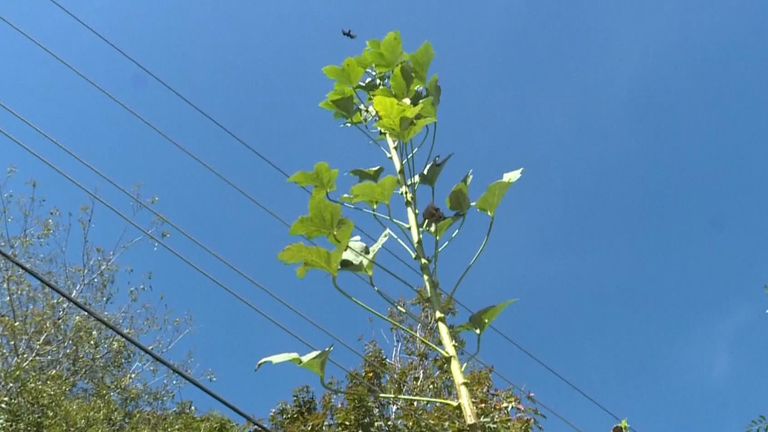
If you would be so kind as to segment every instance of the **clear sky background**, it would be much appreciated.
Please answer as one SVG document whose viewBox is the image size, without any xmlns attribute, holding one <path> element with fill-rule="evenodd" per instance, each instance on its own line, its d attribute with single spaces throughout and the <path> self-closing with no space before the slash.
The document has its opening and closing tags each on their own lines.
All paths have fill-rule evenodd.
<svg viewBox="0 0 768 432">
<path fill-rule="evenodd" d="M 324 159 L 343 170 L 380 164 L 379 154 L 354 131 L 342 129 L 317 105 L 331 85 L 319 69 L 362 51 L 365 41 L 399 29 L 409 51 L 430 39 L 438 53 L 432 68 L 443 84 L 438 153 L 456 153 L 443 174 L 443 194 L 471 167 L 475 194 L 506 171 L 525 166 L 524 179 L 512 189 L 502 207 L 492 243 L 458 296 L 474 310 L 512 297 L 521 300 L 499 319 L 497 326 L 641 431 L 695 430 L 716 432 L 742 430 L 751 418 L 768 412 L 765 396 L 768 319 L 762 286 L 768 282 L 768 144 L 768 4 L 762 1 L 526 2 L 365 2 L 148 1 L 106 2 L 65 0 L 64 4 L 209 112 L 288 172 L 307 168 Z M 276 254 L 290 240 L 287 230 L 4 24 L 0 22 L 0 98 L 125 185 L 143 184 L 144 194 L 160 196 L 158 209 L 347 341 L 361 347 L 360 336 L 382 340 L 379 326 L 334 293 L 326 277 L 314 276 L 298 282 L 293 269 L 277 263 Z M 290 221 L 306 211 L 306 195 L 85 30 L 46 0 L 10 0 L 0 3 L 0 14 L 29 32 Z M 300 383 L 317 384 L 314 375 L 286 366 L 252 372 L 257 360 L 268 354 L 307 349 L 162 250 L 146 245 L 135 249 L 122 263 L 154 273 L 155 293 L 163 292 L 174 311 L 192 313 L 196 329 L 173 355 L 192 349 L 202 369 L 216 370 L 215 390 L 263 418 Z M 482 357 L 587 432 L 607 430 L 613 420 L 496 335 L 486 335 Z M 333 342 L 173 233 L 168 241 L 318 347 Z M 36 179 L 51 203 L 74 212 L 88 198 L 5 139 L 0 140 L 0 166 L 16 165 L 20 179 Z M 0 124 L 126 210 L 128 201 L 3 111 Z M 481 240 L 484 220 L 479 214 L 444 263 L 445 269 L 460 269 Z M 97 234 L 107 242 L 125 224 L 104 209 L 97 210 Z M 183 393 L 206 409 L 224 410 L 191 388 Z M 358 359 L 338 346 L 333 358 L 354 367 Z M 390 279 L 381 284 L 396 297 L 411 293 Z M 570 430 L 553 418 L 544 424 L 549 431 Z M 339 34 L 347 26 L 360 36 L 352 42 Z"/>
</svg>

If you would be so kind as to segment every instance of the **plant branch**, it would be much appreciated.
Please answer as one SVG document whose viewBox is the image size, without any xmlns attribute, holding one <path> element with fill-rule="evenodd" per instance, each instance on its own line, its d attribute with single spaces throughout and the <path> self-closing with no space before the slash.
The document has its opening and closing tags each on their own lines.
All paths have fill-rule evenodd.
<svg viewBox="0 0 768 432">
<path fill-rule="evenodd" d="M 448 297 L 449 301 L 453 299 L 454 295 L 462 281 L 467 275 L 477 260 L 484 250 L 488 242 L 494 225 L 495 217 L 491 217 L 487 231 L 483 240 L 480 246 L 475 254 L 455 284 L 450 293 Z"/>
<path fill-rule="evenodd" d="M 444 348 L 449 357 L 449 367 L 455 387 L 459 404 L 466 424 L 473 427 L 478 421 L 476 411 L 464 376 L 453 336 L 446 322 L 446 314 L 442 311 L 441 296 L 438 285 L 430 269 L 430 263 L 424 251 L 423 238 L 418 222 L 418 208 L 415 196 L 408 187 L 405 168 L 398 154 L 398 141 L 387 135 L 387 140 L 393 165 L 401 183 L 401 193 L 404 200 L 407 213 L 411 237 L 415 248 L 422 276 L 433 311 L 438 330 L 439 337 Z"/>
<path fill-rule="evenodd" d="M 447 240 L 439 247 L 438 251 L 441 252 L 448 246 L 453 239 L 457 237 L 464 224 L 466 220 L 466 215 L 463 215 L 460 224 Z"/>
<path fill-rule="evenodd" d="M 414 337 L 440 354 L 445 357 L 449 356 L 445 351 L 431 342 L 415 333 L 409 328 L 397 322 L 392 320 L 356 298 L 345 291 L 338 285 L 337 277 L 332 277 L 332 281 L 334 286 L 343 296 L 375 316 L 398 328 L 408 334 Z"/>
</svg>

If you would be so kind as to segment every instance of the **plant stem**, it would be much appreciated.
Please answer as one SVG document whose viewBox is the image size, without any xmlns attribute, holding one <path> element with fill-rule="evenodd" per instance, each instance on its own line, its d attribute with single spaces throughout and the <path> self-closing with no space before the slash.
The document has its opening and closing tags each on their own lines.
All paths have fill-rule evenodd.
<svg viewBox="0 0 768 432">
<path fill-rule="evenodd" d="M 459 405 L 459 403 L 455 401 L 436 398 L 433 398 L 418 396 L 400 395 L 381 393 L 376 396 L 383 399 L 394 399 L 416 401 L 432 403 L 437 403 L 449 405 L 454 407 Z M 344 395 L 348 395 L 363 394 L 359 393 L 346 391 L 332 387 L 322 380 L 321 381 L 322 387 L 332 393 Z"/>
<path fill-rule="evenodd" d="M 442 310 L 441 295 L 436 282 L 430 269 L 430 264 L 424 251 L 423 238 L 419 229 L 417 204 L 415 195 L 413 195 L 408 187 L 405 169 L 398 153 L 398 141 L 387 135 L 387 141 L 392 162 L 401 183 L 401 192 L 405 202 L 412 241 L 416 250 L 417 258 L 436 321 L 441 342 L 450 359 L 450 368 L 457 394 L 458 403 L 461 407 L 464 418 L 466 424 L 471 426 L 476 424 L 478 420 L 476 413 L 458 355 L 455 342 L 446 321 L 446 317 Z"/>
<path fill-rule="evenodd" d="M 485 236 L 479 248 L 473 257 L 468 265 L 459 278 L 452 289 L 448 297 L 449 301 L 452 299 L 459 286 L 471 269 L 472 267 L 484 250 L 488 242 L 493 228 L 495 217 L 491 217 L 487 231 Z"/>
<path fill-rule="evenodd" d="M 332 277 L 332 281 L 334 286 L 343 296 L 377 317 L 387 322 L 408 334 L 414 337 L 446 358 L 450 355 L 446 350 L 442 349 L 426 339 L 420 336 L 409 328 L 387 317 L 343 290 L 339 285 L 336 277 Z"/>
</svg>

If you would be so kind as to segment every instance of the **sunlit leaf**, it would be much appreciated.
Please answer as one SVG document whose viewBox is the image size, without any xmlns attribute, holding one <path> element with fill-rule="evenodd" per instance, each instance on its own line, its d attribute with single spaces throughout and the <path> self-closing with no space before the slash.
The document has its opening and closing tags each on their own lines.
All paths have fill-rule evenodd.
<svg viewBox="0 0 768 432">
<path fill-rule="evenodd" d="M 471 331 L 480 336 L 498 317 L 508 306 L 516 302 L 518 300 L 514 299 L 496 305 L 487 307 L 482 309 L 470 316 L 469 321 L 456 329 L 460 331 Z"/>
<path fill-rule="evenodd" d="M 459 218 L 460 217 L 449 217 L 438 223 L 435 228 L 435 236 L 439 239 L 450 229 Z"/>
<path fill-rule="evenodd" d="M 365 181 L 357 184 L 352 187 L 349 194 L 342 197 L 343 202 L 356 203 L 363 202 L 368 204 L 375 209 L 379 204 L 389 205 L 392 196 L 394 192 L 399 186 L 399 182 L 397 178 L 393 176 L 386 176 L 377 182 Z"/>
<path fill-rule="evenodd" d="M 447 202 L 448 208 L 460 214 L 465 214 L 471 206 L 471 200 L 470 200 L 468 188 L 472 180 L 472 171 L 470 170 L 458 184 L 456 184 L 450 193 Z"/>
<path fill-rule="evenodd" d="M 256 368 L 257 372 L 263 364 L 271 364 L 275 365 L 283 363 L 293 363 L 319 376 L 322 383 L 325 383 L 325 370 L 330 354 L 333 349 L 333 345 L 325 349 L 314 351 L 301 356 L 297 353 L 284 353 L 266 357 L 258 361 Z"/>
<path fill-rule="evenodd" d="M 399 32 L 389 32 L 382 41 L 374 40 L 368 41 L 368 45 L 365 53 L 366 61 L 375 66 L 379 73 L 389 71 L 402 61 L 403 57 L 403 53 L 401 36 Z"/>
<path fill-rule="evenodd" d="M 313 171 L 300 171 L 291 176 L 288 181 L 303 187 L 313 187 L 324 192 L 330 192 L 336 190 L 336 182 L 338 175 L 338 169 L 331 169 L 329 165 L 325 162 L 319 162 L 315 164 Z"/>
<path fill-rule="evenodd" d="M 517 170 L 505 173 L 502 179 L 490 184 L 485 193 L 480 197 L 476 203 L 476 208 L 480 211 L 487 213 L 491 217 L 495 216 L 495 213 L 502 200 L 506 194 L 510 186 L 514 183 L 521 177 L 523 169 L 522 168 Z"/>
<path fill-rule="evenodd" d="M 409 54 L 408 58 L 413 65 L 415 77 L 421 85 L 426 85 L 428 72 L 435 55 L 432 45 L 428 42 L 424 42 L 416 52 Z"/>
<path fill-rule="evenodd" d="M 436 156 L 433 161 L 428 164 L 419 176 L 418 180 L 420 184 L 424 184 L 434 188 L 439 177 L 447 161 L 452 157 L 453 153 L 452 153 L 447 156 L 441 160 L 440 156 Z"/>
<path fill-rule="evenodd" d="M 427 85 L 428 95 L 432 97 L 434 106 L 437 107 L 439 106 L 441 98 L 441 88 L 439 84 L 439 80 L 437 75 L 432 76 L 432 77 Z"/>
<path fill-rule="evenodd" d="M 336 86 L 332 91 L 328 93 L 325 100 L 319 106 L 334 113 L 334 117 L 348 120 L 353 123 L 357 123 L 361 121 L 362 117 L 359 106 L 357 104 L 356 97 L 353 89 L 349 87 Z"/>
<path fill-rule="evenodd" d="M 357 177 L 359 182 L 368 181 L 377 182 L 384 169 L 382 166 L 377 166 L 372 168 L 364 169 L 354 169 L 349 172 L 349 174 Z"/>
<path fill-rule="evenodd" d="M 334 244 L 338 244 L 344 236 L 339 236 L 340 232 L 345 230 L 353 223 L 342 216 L 342 210 L 341 205 L 329 201 L 321 191 L 315 191 L 310 199 L 309 206 L 309 214 L 301 217 L 291 226 L 290 233 L 292 235 L 306 236 L 308 238 L 325 237 Z"/>
<path fill-rule="evenodd" d="M 350 241 L 347 248 L 342 255 L 340 266 L 341 270 L 356 272 L 363 272 L 369 275 L 373 275 L 375 256 L 382 247 L 389 237 L 391 231 L 385 230 L 373 246 L 368 247 L 365 243 L 361 241 L 359 236 L 353 237 Z"/>
<path fill-rule="evenodd" d="M 319 246 L 312 246 L 301 243 L 294 243 L 283 249 L 278 255 L 278 259 L 285 264 L 299 264 L 300 266 L 297 270 L 297 275 L 301 280 L 305 277 L 309 270 L 320 270 L 335 276 L 338 272 L 341 255 L 340 249 L 334 252 L 328 250 Z"/>
<path fill-rule="evenodd" d="M 339 66 L 333 65 L 325 66 L 322 70 L 327 77 L 335 81 L 337 85 L 344 86 L 353 87 L 359 83 L 365 72 L 364 68 L 360 67 L 356 59 L 352 58 L 348 58 Z"/>
</svg>

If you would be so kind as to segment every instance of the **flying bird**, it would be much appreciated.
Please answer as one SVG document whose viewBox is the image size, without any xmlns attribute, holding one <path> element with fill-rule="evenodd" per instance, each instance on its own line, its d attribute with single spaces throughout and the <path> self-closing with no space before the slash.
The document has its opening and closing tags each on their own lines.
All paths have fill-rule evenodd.
<svg viewBox="0 0 768 432">
<path fill-rule="evenodd" d="M 353 34 L 351 29 L 346 30 L 342 29 L 342 35 L 350 39 L 354 39 L 358 36 L 357 35 Z"/>
</svg>

